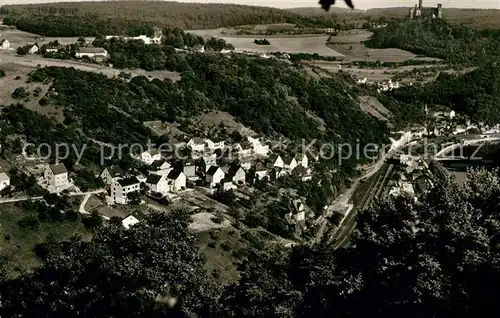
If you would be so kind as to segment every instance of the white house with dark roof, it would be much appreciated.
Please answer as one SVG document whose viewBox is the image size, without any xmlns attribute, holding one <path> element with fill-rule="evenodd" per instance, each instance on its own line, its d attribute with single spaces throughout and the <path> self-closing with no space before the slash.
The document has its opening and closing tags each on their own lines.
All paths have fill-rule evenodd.
<svg viewBox="0 0 500 318">
<path fill-rule="evenodd" d="M 69 183 L 68 176 L 68 172 L 64 164 L 61 163 L 59 164 L 50 165 L 45 169 L 44 174 L 44 178 L 50 186 L 55 188 L 57 192 L 58 187 L 59 188 L 66 187 Z"/>
<path fill-rule="evenodd" d="M 285 164 L 281 156 L 279 155 L 273 155 L 270 159 L 271 165 L 273 167 L 285 168 Z"/>
<path fill-rule="evenodd" d="M 149 174 L 153 174 L 160 175 L 164 176 L 166 178 L 167 176 L 173 168 L 171 167 L 170 163 L 167 162 L 163 160 L 155 160 L 149 167 Z"/>
<path fill-rule="evenodd" d="M 240 163 L 241 167 L 245 170 L 249 170 L 251 168 L 253 161 L 254 160 L 250 157 L 245 157 L 240 159 Z"/>
<path fill-rule="evenodd" d="M 220 183 L 220 190 L 223 191 L 223 192 L 232 190 L 237 188 L 237 187 L 234 183 L 232 178 L 230 177 L 225 177 Z"/>
<path fill-rule="evenodd" d="M 4 189 L 9 186 L 10 186 L 10 178 L 5 172 L 1 172 L 0 175 L 0 191 Z"/>
<path fill-rule="evenodd" d="M 193 138 L 188 141 L 187 145 L 192 151 L 197 152 L 203 152 L 205 149 L 205 142 L 202 138 L 196 137 L 194 138 Z"/>
<path fill-rule="evenodd" d="M 156 174 L 150 174 L 147 178 L 146 182 L 145 182 L 151 192 L 161 193 L 159 194 L 166 195 L 169 191 L 169 187 L 167 179 L 164 176 Z"/>
<path fill-rule="evenodd" d="M 217 155 L 215 154 L 211 154 L 213 155 L 209 155 L 203 156 L 201 163 L 201 167 L 205 173 L 209 170 L 210 167 L 218 165 L 217 164 Z"/>
<path fill-rule="evenodd" d="M 116 180 L 117 180 L 125 175 L 122 169 L 117 165 L 112 165 L 104 169 L 100 176 L 100 177 L 106 184 L 111 185 L 115 179 Z"/>
<path fill-rule="evenodd" d="M 34 54 L 38 53 L 39 49 L 39 48 L 36 44 L 32 46 L 31 46 L 28 52 L 30 54 Z"/>
<path fill-rule="evenodd" d="M 225 174 L 221 168 L 217 166 L 211 166 L 206 173 L 206 180 L 209 184 L 209 188 L 214 188 L 225 178 Z"/>
<path fill-rule="evenodd" d="M 254 138 L 250 136 L 248 136 L 247 140 L 249 141 L 252 146 L 254 154 L 260 156 L 264 156 L 264 157 L 268 156 L 270 150 L 268 145 L 263 145 L 260 139 L 258 138 Z"/>
<path fill-rule="evenodd" d="M 182 170 L 178 169 L 175 169 L 171 171 L 167 177 L 168 183 L 169 183 L 170 191 L 175 193 L 186 188 L 186 183 L 187 179 L 185 174 L 184 174 Z"/>
<path fill-rule="evenodd" d="M 10 49 L 10 43 L 7 39 L 3 39 L 1 40 L 0 41 L 0 48 L 2 49 L 6 49 L 4 50 Z"/>
<path fill-rule="evenodd" d="M 150 150 L 144 151 L 144 152 L 140 154 L 139 160 L 143 162 L 144 164 L 149 165 L 158 160 L 161 160 L 162 157 L 160 152 L 156 149 L 152 149 Z"/>
<path fill-rule="evenodd" d="M 135 177 L 128 177 L 130 178 L 125 178 L 114 181 L 111 188 L 111 197 L 114 202 L 121 204 L 127 204 L 128 200 L 127 195 L 132 192 L 136 191 L 140 191 L 140 181 Z"/>
<path fill-rule="evenodd" d="M 256 165 L 255 170 L 255 178 L 259 180 L 263 180 L 269 177 L 268 176 L 268 171 L 265 166 L 259 163 L 259 164 Z"/>
<path fill-rule="evenodd" d="M 105 58 L 108 56 L 108 52 L 103 48 L 99 47 L 82 47 L 84 48 L 79 48 L 75 55 L 77 58 L 81 58 L 86 57 L 93 59 L 94 58 Z"/>
<path fill-rule="evenodd" d="M 244 169 L 239 165 L 234 165 L 230 167 L 225 175 L 225 177 L 230 177 L 234 184 L 239 185 L 244 185 L 246 182 L 246 173 Z"/>
<path fill-rule="evenodd" d="M 224 149 L 224 146 L 225 142 L 226 141 L 217 139 L 217 140 L 206 139 L 205 142 L 205 147 L 210 150 Z"/>
</svg>

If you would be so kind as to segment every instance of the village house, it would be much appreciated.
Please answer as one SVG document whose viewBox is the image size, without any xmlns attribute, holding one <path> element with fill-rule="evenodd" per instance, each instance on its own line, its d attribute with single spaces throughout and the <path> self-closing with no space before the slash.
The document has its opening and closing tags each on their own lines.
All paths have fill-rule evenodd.
<svg viewBox="0 0 500 318">
<path fill-rule="evenodd" d="M 106 184 L 110 185 L 114 182 L 113 181 L 118 179 L 124 177 L 124 173 L 122 169 L 117 165 L 113 165 L 104 169 L 100 176 L 100 177 Z"/>
<path fill-rule="evenodd" d="M 140 175 L 136 175 L 137 180 L 141 183 L 145 183 L 147 179 L 147 177 L 142 174 L 138 174 Z"/>
<path fill-rule="evenodd" d="M 168 181 L 167 180 L 164 176 L 156 174 L 150 174 L 147 178 L 146 182 L 145 182 L 149 189 L 151 193 L 159 193 L 163 195 L 165 195 L 168 193 L 169 189 Z"/>
<path fill-rule="evenodd" d="M 221 168 L 217 166 L 211 166 L 206 173 L 206 180 L 209 184 L 210 189 L 211 188 L 215 188 L 225 177 L 225 175 Z"/>
<path fill-rule="evenodd" d="M 149 165 L 158 160 L 161 160 L 162 157 L 160 152 L 156 149 L 150 149 L 152 150 L 144 151 L 144 152 L 140 154 L 139 160 L 143 162 L 144 164 Z"/>
<path fill-rule="evenodd" d="M 49 186 L 51 186 L 57 189 L 63 187 L 67 186 L 69 182 L 68 177 L 68 172 L 64 164 L 61 163 L 59 164 L 50 165 L 45 169 L 44 174 L 44 179 L 48 182 Z"/>
<path fill-rule="evenodd" d="M 57 53 L 59 50 L 59 48 L 57 47 L 48 47 L 45 49 L 46 53 Z"/>
<path fill-rule="evenodd" d="M 239 165 L 232 165 L 228 170 L 226 174 L 226 177 L 230 177 L 234 183 L 234 184 L 239 185 L 244 185 L 246 181 L 246 173 L 244 169 Z"/>
<path fill-rule="evenodd" d="M 306 227 L 305 226 L 305 221 L 306 217 L 305 206 L 300 199 L 295 199 L 292 203 L 293 208 L 292 209 L 288 215 L 286 216 L 289 221 L 298 225 L 302 228 Z"/>
<path fill-rule="evenodd" d="M 185 161 L 183 165 L 183 172 L 187 179 L 191 180 L 192 181 L 199 179 L 198 178 L 196 174 L 196 165 L 194 160 L 190 159 L 189 159 Z"/>
<path fill-rule="evenodd" d="M 1 172 L 0 175 L 0 191 L 10 186 L 10 178 L 5 172 Z"/>
<path fill-rule="evenodd" d="M 0 48 L 3 49 L 9 49 L 10 47 L 10 43 L 7 39 L 4 39 L 0 40 Z"/>
<path fill-rule="evenodd" d="M 234 183 L 232 178 L 230 177 L 226 177 L 221 181 L 220 186 L 221 191 L 225 192 L 228 191 L 232 190 L 237 188 L 237 187 Z"/>
<path fill-rule="evenodd" d="M 235 154 L 239 157 L 246 157 L 252 155 L 253 151 L 250 144 L 251 143 L 245 142 L 241 144 L 239 143 L 234 144 L 232 148 L 233 153 L 237 153 Z"/>
<path fill-rule="evenodd" d="M 254 138 L 250 136 L 248 136 L 247 140 L 251 145 L 253 149 L 254 154 L 260 156 L 268 156 L 268 154 L 270 150 L 268 145 L 263 145 L 259 139 L 260 138 Z"/>
<path fill-rule="evenodd" d="M 205 149 L 205 143 L 203 139 L 198 137 L 197 137 L 190 139 L 187 144 L 188 147 L 194 152 L 203 152 Z"/>
<path fill-rule="evenodd" d="M 225 140 L 216 140 L 212 141 L 211 139 L 206 139 L 205 142 L 205 147 L 211 151 L 219 149 L 224 149 Z"/>
<path fill-rule="evenodd" d="M 125 229 L 129 229 L 132 226 L 140 222 L 139 221 L 139 220 L 132 215 L 130 215 L 128 216 L 122 220 L 122 224 Z"/>
<path fill-rule="evenodd" d="M 248 170 L 251 168 L 252 164 L 253 161 L 251 157 L 240 158 L 240 164 L 243 169 L 247 171 Z"/>
<path fill-rule="evenodd" d="M 309 163 L 309 159 L 307 155 L 305 154 L 299 154 L 296 156 L 296 160 L 297 164 L 305 168 L 308 168 Z"/>
<path fill-rule="evenodd" d="M 28 52 L 30 54 L 34 54 L 38 53 L 39 49 L 39 48 L 36 44 L 32 46 L 31 46 Z"/>
<path fill-rule="evenodd" d="M 263 180 L 267 178 L 268 178 L 268 171 L 265 166 L 259 163 L 259 164 L 256 165 L 255 172 L 255 178 L 258 180 Z"/>
<path fill-rule="evenodd" d="M 170 172 L 167 177 L 169 184 L 170 187 L 170 191 L 175 193 L 176 192 L 180 191 L 186 188 L 186 183 L 187 179 L 185 174 L 179 169 L 175 169 Z"/>
<path fill-rule="evenodd" d="M 281 156 L 279 155 L 273 155 L 270 159 L 271 167 L 275 167 L 284 168 L 285 166 L 284 162 Z"/>
<path fill-rule="evenodd" d="M 105 58 L 108 56 L 108 52 L 103 48 L 97 47 L 86 47 L 84 48 L 79 48 L 75 55 L 78 59 L 79 58 L 87 57 L 91 59 L 96 58 Z"/>
<path fill-rule="evenodd" d="M 155 160 L 149 167 L 149 174 L 153 174 L 165 176 L 165 179 L 172 169 L 171 165 L 167 162 L 164 160 Z"/>
<path fill-rule="evenodd" d="M 200 167 L 205 174 L 209 169 L 211 166 L 215 166 L 217 165 L 217 161 L 216 158 L 217 158 L 216 154 L 211 154 L 213 155 L 207 155 L 202 158 Z"/>
<path fill-rule="evenodd" d="M 127 204 L 128 200 L 127 195 L 132 192 L 140 191 L 140 181 L 135 177 L 128 177 L 130 178 L 125 178 L 114 181 L 111 188 L 111 197 L 114 202 L 121 204 Z"/>
<path fill-rule="evenodd" d="M 291 171 L 296 168 L 298 164 L 297 163 L 296 159 L 293 157 L 285 157 L 282 159 L 284 164 L 284 168 L 290 171 Z"/>
<path fill-rule="evenodd" d="M 270 180 L 274 182 L 275 181 L 282 177 L 289 175 L 289 172 L 286 170 L 280 167 L 277 167 L 277 166 L 273 168 L 272 169 L 270 173 Z"/>
</svg>

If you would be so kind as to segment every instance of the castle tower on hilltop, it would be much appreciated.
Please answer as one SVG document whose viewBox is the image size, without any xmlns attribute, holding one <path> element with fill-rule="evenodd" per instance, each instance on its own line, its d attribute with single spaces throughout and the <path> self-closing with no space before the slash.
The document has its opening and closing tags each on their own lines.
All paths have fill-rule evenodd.
<svg viewBox="0 0 500 318">
<path fill-rule="evenodd" d="M 436 15 L 438 19 L 442 19 L 442 4 L 438 3 L 437 6 L 437 15 Z"/>
</svg>

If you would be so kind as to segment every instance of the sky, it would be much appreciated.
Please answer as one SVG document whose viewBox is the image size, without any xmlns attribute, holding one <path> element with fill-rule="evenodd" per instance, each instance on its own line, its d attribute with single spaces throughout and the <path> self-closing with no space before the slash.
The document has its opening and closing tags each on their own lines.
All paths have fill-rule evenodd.
<svg viewBox="0 0 500 318">
<path fill-rule="evenodd" d="M 318 6 L 318 0 L 184 0 L 179 2 L 217 3 L 225 3 L 242 4 L 262 6 L 267 6 L 281 8 L 308 7 Z M 424 0 L 424 6 L 434 6 L 438 3 L 442 3 L 444 8 L 448 7 L 461 8 L 489 8 L 500 9 L 500 0 Z M 414 5 L 419 0 L 353 0 L 353 2 L 358 9 L 362 9 L 390 7 L 409 7 Z M 52 0 L 0 0 L 0 5 L 9 4 L 23 4 L 32 3 L 59 2 Z M 336 6 L 343 7 L 347 7 L 342 0 L 338 0 Z M 77 2 L 82 0 L 66 0 L 66 2 Z"/>
</svg>

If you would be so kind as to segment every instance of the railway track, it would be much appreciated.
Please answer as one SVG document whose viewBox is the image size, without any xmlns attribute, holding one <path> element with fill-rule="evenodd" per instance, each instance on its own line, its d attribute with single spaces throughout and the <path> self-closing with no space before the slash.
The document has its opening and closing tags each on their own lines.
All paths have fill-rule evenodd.
<svg viewBox="0 0 500 318">
<path fill-rule="evenodd" d="M 389 178 L 392 174 L 393 168 L 394 170 L 394 165 L 390 164 L 387 169 L 387 170 L 383 175 L 381 174 L 373 181 L 369 189 L 365 193 L 359 204 L 354 208 L 331 238 L 329 242 L 332 242 L 335 249 L 345 246 L 348 242 L 350 238 L 351 233 L 355 230 L 357 217 L 359 211 L 364 209 L 368 207 L 372 200 L 380 195 Z"/>
</svg>

